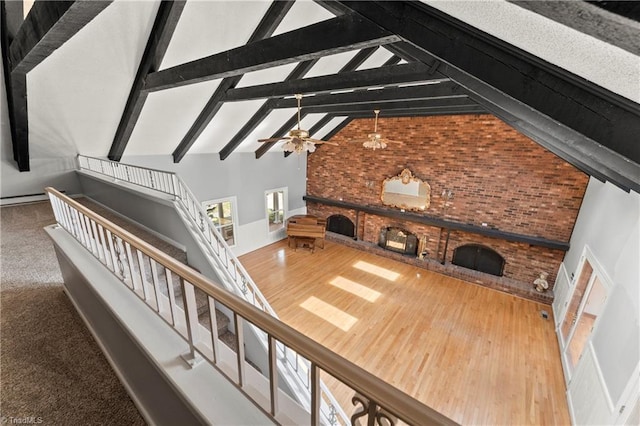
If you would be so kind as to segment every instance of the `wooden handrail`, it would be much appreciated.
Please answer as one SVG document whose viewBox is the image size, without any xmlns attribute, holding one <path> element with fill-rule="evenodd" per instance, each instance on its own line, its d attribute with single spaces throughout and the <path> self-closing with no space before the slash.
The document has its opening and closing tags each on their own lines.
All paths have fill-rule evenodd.
<svg viewBox="0 0 640 426">
<path fill-rule="evenodd" d="M 113 233 L 148 256 L 177 274 L 187 281 L 264 331 L 309 360 L 309 361 L 388 411 L 411 424 L 420 425 L 438 424 L 455 425 L 454 421 L 401 391 L 285 324 L 255 307 L 237 296 L 212 283 L 208 278 L 166 254 L 124 229 L 116 225 L 53 188 L 47 187 L 45 191 L 66 203 Z"/>
</svg>

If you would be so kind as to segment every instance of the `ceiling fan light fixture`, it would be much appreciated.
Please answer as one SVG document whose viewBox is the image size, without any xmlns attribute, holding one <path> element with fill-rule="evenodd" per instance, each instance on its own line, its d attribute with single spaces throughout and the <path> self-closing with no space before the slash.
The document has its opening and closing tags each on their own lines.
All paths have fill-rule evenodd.
<svg viewBox="0 0 640 426">
<path fill-rule="evenodd" d="M 307 152 L 313 152 L 317 149 L 314 143 L 300 139 L 295 138 L 287 141 L 283 145 L 283 150 L 286 152 L 290 152 L 294 153 L 301 154 L 306 151 Z"/>
<path fill-rule="evenodd" d="M 338 145 L 333 142 L 320 140 L 311 138 L 308 130 L 302 129 L 300 124 L 301 120 L 301 105 L 302 94 L 296 94 L 295 97 L 297 100 L 297 128 L 289 131 L 288 136 L 284 137 L 275 137 L 264 139 L 259 139 L 258 142 L 266 142 L 273 143 L 284 140 L 283 147 L 284 152 L 291 152 L 301 154 L 304 152 L 315 152 L 317 144 L 321 144 Z"/>
<path fill-rule="evenodd" d="M 381 110 L 374 110 L 375 116 L 374 132 L 368 134 L 366 140 L 364 140 L 362 144 L 364 148 L 375 150 L 378 149 L 385 149 L 388 145 L 390 143 L 402 144 L 402 142 L 390 140 L 389 139 L 383 138 L 381 134 L 377 132 L 378 116 Z"/>
<path fill-rule="evenodd" d="M 374 150 L 379 149 L 385 149 L 387 146 L 387 144 L 379 140 L 370 140 L 364 142 L 363 145 L 366 148 Z"/>
</svg>

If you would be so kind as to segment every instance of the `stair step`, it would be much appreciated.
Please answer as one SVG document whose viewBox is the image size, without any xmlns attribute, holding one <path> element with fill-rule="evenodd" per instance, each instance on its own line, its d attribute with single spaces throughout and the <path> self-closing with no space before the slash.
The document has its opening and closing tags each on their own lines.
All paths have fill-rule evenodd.
<svg viewBox="0 0 640 426">
<path fill-rule="evenodd" d="M 219 335 L 219 340 L 221 341 L 231 349 L 235 352 L 237 352 L 237 346 L 235 334 L 228 331 L 223 334 Z M 252 362 L 247 358 L 245 356 L 245 361 L 259 372 L 263 372 L 256 364 Z"/>
<path fill-rule="evenodd" d="M 235 352 L 237 352 L 237 347 L 235 334 L 234 334 L 227 330 L 223 333 L 218 336 L 220 341 L 221 341 L 225 344 Z"/>
<path fill-rule="evenodd" d="M 229 332 L 228 325 L 230 322 L 229 318 L 217 309 L 215 310 L 216 316 L 216 321 L 218 336 L 222 335 Z M 211 331 L 211 327 L 208 315 L 208 309 L 204 312 L 199 314 L 199 319 L 200 323 L 204 325 L 207 330 Z"/>
</svg>

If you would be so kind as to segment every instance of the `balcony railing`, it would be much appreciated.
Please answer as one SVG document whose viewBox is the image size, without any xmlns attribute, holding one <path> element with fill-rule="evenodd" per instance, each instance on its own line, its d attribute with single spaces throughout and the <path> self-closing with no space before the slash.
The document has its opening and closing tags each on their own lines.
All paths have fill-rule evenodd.
<svg viewBox="0 0 640 426">
<path fill-rule="evenodd" d="M 81 170 L 87 170 L 113 179 L 172 196 L 179 210 L 205 244 L 206 253 L 210 261 L 219 266 L 218 270 L 223 275 L 225 287 L 269 315 L 279 318 L 250 276 L 233 253 L 219 231 L 209 219 L 201 204 L 181 178 L 174 173 L 85 156 L 79 155 L 78 162 Z M 310 398 L 309 364 L 305 359 L 301 359 L 296 352 L 282 346 L 278 346 L 279 355 L 278 360 L 282 373 L 301 404 L 308 410 L 312 402 Z M 323 398 L 321 410 L 324 423 L 329 425 L 348 424 L 349 418 L 322 380 L 320 384 Z M 269 343 L 265 335 L 258 333 L 257 337 L 267 351 Z"/>
<path fill-rule="evenodd" d="M 127 287 L 186 341 L 190 349 L 189 360 L 203 359 L 224 375 L 274 421 L 281 424 L 288 416 L 280 409 L 279 400 L 284 396 L 278 385 L 277 359 L 279 355 L 278 346 L 286 348 L 307 361 L 311 396 L 308 424 L 321 425 L 321 406 L 324 395 L 320 388 L 320 374 L 327 374 L 353 391 L 352 403 L 357 406 L 349 422 L 354 425 L 361 421 L 369 425 L 388 423 L 394 425 L 401 421 L 411 425 L 456 424 L 449 419 L 284 324 L 262 310 L 220 287 L 202 275 L 52 188 L 46 188 L 58 224 L 66 230 Z M 260 376 L 266 384 L 260 393 L 260 385 L 254 381 L 248 382 L 247 377 L 256 377 L 252 367 L 244 358 L 243 323 L 249 324 L 264 334 L 268 342 L 268 371 Z M 236 350 L 232 349 L 220 341 L 217 332 L 215 308 L 218 305 L 226 306 L 232 313 L 235 330 Z M 204 320 L 198 314 L 197 293 L 205 296 L 208 314 Z"/>
</svg>

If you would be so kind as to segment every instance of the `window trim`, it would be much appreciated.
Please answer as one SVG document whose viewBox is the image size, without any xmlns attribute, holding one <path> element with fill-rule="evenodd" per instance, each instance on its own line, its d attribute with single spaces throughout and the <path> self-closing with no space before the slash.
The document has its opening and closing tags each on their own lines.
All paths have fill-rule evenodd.
<svg viewBox="0 0 640 426">
<path fill-rule="evenodd" d="M 227 243 L 230 247 L 234 247 L 238 245 L 238 211 L 237 196 L 228 196 L 215 199 L 203 201 L 201 204 L 206 213 L 207 211 L 207 206 L 213 204 L 217 204 L 227 202 L 227 201 L 231 203 L 231 212 L 233 235 L 233 245 Z M 222 228 L 213 224 L 220 233 Z M 209 219 L 208 214 L 206 219 Z"/>
<path fill-rule="evenodd" d="M 286 219 L 288 215 L 288 187 L 282 187 L 266 190 L 265 189 L 264 196 L 264 210 L 267 226 L 267 231 L 269 235 L 279 232 L 284 226 Z M 277 229 L 272 231 L 270 226 L 268 210 L 268 197 L 270 193 L 283 192 L 283 205 L 282 209 L 283 213 L 283 219 L 282 226 Z"/>
</svg>

